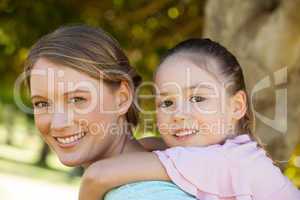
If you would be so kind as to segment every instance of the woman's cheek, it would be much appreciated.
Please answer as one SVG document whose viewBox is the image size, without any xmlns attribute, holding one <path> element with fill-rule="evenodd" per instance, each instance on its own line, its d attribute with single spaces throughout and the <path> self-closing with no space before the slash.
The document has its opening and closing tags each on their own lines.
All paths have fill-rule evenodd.
<svg viewBox="0 0 300 200">
<path fill-rule="evenodd" d="M 35 124 L 37 128 L 42 135 L 43 136 L 48 134 L 49 132 L 49 131 L 51 124 L 51 115 L 49 114 L 38 114 L 40 115 L 36 115 L 34 116 L 35 122 Z"/>
</svg>

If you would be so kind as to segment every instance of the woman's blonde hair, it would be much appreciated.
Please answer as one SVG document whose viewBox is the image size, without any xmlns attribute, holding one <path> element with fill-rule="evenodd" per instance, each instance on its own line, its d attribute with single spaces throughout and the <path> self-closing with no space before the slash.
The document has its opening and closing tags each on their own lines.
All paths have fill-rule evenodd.
<svg viewBox="0 0 300 200">
<path fill-rule="evenodd" d="M 84 25 L 77 25 L 75 26 L 67 26 L 59 28 L 53 32 L 44 36 L 35 43 L 31 49 L 27 58 L 24 69 L 27 74 L 27 84 L 30 89 L 30 74 L 33 67 L 39 58 L 45 58 L 51 62 L 67 66 L 87 74 L 95 78 L 104 80 L 113 84 L 119 84 L 123 81 L 128 81 L 134 95 L 136 87 L 140 84 L 142 79 L 130 65 L 127 57 L 120 47 L 119 43 L 108 34 L 100 28 L 96 28 Z M 138 122 L 138 113 L 136 107 L 133 102 L 126 115 L 127 121 L 132 125 L 136 126 Z"/>
</svg>

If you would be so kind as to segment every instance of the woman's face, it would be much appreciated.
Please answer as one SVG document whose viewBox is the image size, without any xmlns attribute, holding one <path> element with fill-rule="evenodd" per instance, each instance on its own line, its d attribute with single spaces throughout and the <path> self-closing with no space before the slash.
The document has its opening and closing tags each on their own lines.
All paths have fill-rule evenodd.
<svg viewBox="0 0 300 200">
<path fill-rule="evenodd" d="M 75 166 L 88 164 L 105 156 L 110 149 L 116 135 L 111 131 L 117 123 L 118 115 L 115 94 L 110 86 L 101 80 L 93 78 L 86 74 L 71 68 L 53 63 L 44 58 L 40 58 L 33 67 L 30 80 L 32 101 L 34 109 L 35 123 L 44 140 L 55 152 L 63 164 L 70 166 Z"/>
<path fill-rule="evenodd" d="M 225 139 L 228 135 L 228 131 L 232 126 L 231 106 L 229 97 L 226 96 L 225 87 L 213 76 L 189 60 L 186 56 L 174 55 L 165 60 L 160 66 L 156 74 L 155 80 L 158 90 L 156 98 L 157 114 L 157 124 L 162 137 L 168 146 L 205 146 L 219 143 Z M 209 65 L 216 65 L 217 63 L 212 61 Z"/>
</svg>

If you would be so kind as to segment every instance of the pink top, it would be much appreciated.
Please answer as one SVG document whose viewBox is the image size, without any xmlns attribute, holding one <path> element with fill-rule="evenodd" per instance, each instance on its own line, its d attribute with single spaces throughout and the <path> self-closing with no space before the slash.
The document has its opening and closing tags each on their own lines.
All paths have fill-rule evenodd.
<svg viewBox="0 0 300 200">
<path fill-rule="evenodd" d="M 161 151 L 154 151 L 158 156 L 165 168 L 169 176 L 174 183 L 190 194 L 201 200 L 300 200 L 300 191 L 283 175 L 278 167 L 274 166 L 272 160 L 266 156 L 266 152 L 262 149 L 258 147 L 256 142 L 252 141 L 248 135 L 241 135 L 231 139 L 227 139 L 224 144 L 211 145 L 207 147 L 176 147 Z"/>
</svg>

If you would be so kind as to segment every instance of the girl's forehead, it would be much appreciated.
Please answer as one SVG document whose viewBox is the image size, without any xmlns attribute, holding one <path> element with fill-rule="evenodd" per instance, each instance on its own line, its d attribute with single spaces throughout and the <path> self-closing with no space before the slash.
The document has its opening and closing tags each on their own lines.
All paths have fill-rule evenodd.
<svg viewBox="0 0 300 200">
<path fill-rule="evenodd" d="M 181 56 L 174 56 L 174 57 L 166 59 L 160 66 L 156 74 L 155 81 L 157 87 L 162 88 L 191 88 L 199 86 L 204 88 L 205 87 L 219 87 L 219 82 L 212 73 L 206 70 L 214 66 L 209 66 L 210 64 L 212 65 L 215 63 L 197 63 L 185 57 Z"/>
</svg>

